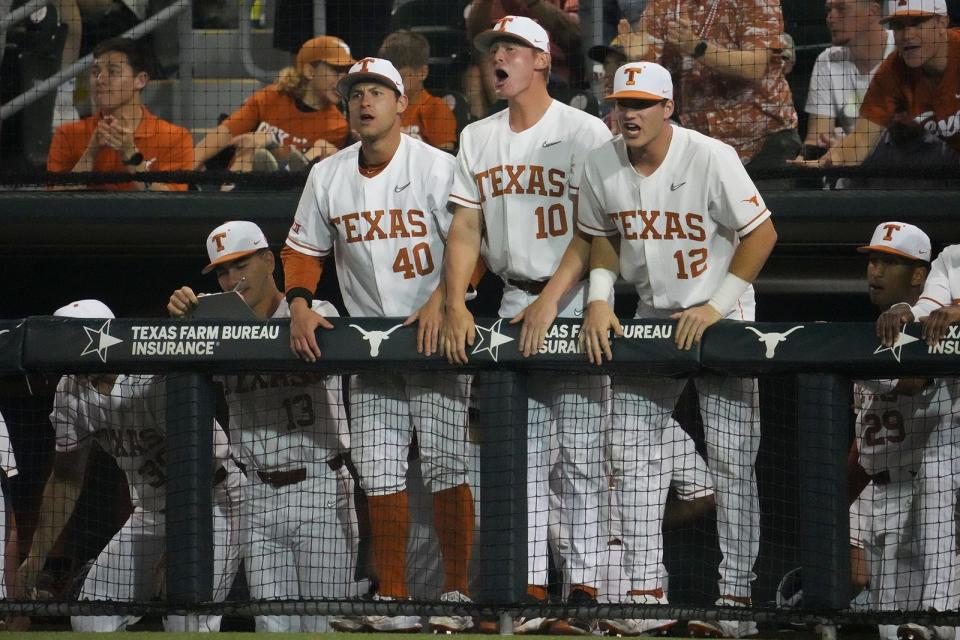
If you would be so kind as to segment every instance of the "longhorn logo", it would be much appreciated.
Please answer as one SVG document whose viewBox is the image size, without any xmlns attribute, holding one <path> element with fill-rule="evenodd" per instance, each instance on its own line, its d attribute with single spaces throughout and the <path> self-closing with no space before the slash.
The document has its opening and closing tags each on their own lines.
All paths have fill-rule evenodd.
<svg viewBox="0 0 960 640">
<path fill-rule="evenodd" d="M 380 348 L 383 341 L 387 340 L 392 333 L 397 329 L 404 325 L 398 324 L 386 331 L 368 331 L 357 325 L 351 324 L 349 326 L 359 331 L 362 335 L 364 340 L 369 342 L 370 346 L 370 357 L 378 357 Z"/>
<path fill-rule="evenodd" d="M 783 333 L 769 332 L 771 333 L 762 333 L 752 326 L 745 327 L 746 330 L 751 331 L 758 336 L 758 341 L 764 343 L 766 348 L 765 357 L 770 360 L 775 356 L 775 351 L 779 343 L 786 341 L 787 336 L 797 330 L 805 327 L 801 325 L 792 328 Z"/>
</svg>

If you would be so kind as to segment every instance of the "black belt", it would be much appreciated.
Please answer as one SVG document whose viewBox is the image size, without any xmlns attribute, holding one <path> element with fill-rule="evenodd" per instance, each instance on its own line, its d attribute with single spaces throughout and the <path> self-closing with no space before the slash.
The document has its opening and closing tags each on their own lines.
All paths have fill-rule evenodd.
<svg viewBox="0 0 960 640">
<path fill-rule="evenodd" d="M 305 467 L 288 471 L 280 471 L 272 472 L 256 471 L 257 475 L 263 483 L 268 484 L 276 488 L 278 488 L 301 482 L 306 479 L 307 473 Z"/>
<path fill-rule="evenodd" d="M 306 468 L 300 468 L 287 471 L 278 471 L 272 472 L 256 471 L 257 475 L 263 483 L 268 484 L 276 488 L 298 483 L 306 479 L 307 475 Z M 345 457 L 341 454 L 338 455 L 326 461 L 326 463 L 332 470 L 336 471 L 345 465 Z"/>
<path fill-rule="evenodd" d="M 544 289 L 548 282 L 549 281 L 536 281 L 522 280 L 506 279 L 506 283 L 531 295 L 539 295 Z"/>
<path fill-rule="evenodd" d="M 884 485 L 889 484 L 894 480 L 889 470 L 886 470 L 869 476 L 872 482 L 877 485 Z M 907 471 L 911 477 L 916 477 L 916 472 L 912 471 Z"/>
</svg>

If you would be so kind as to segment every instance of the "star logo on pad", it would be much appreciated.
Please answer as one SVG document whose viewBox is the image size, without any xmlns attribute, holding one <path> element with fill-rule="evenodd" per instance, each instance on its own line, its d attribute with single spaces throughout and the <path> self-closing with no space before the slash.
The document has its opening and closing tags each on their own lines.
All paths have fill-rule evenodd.
<svg viewBox="0 0 960 640">
<path fill-rule="evenodd" d="M 901 362 L 901 353 L 903 346 L 918 341 L 920 339 L 909 335 L 902 331 L 893 345 L 889 347 L 885 347 L 881 344 L 874 352 L 875 355 L 889 350 L 898 363 Z"/>
<path fill-rule="evenodd" d="M 95 330 L 88 327 L 83 327 L 88 339 L 88 343 L 82 352 L 81 356 L 96 352 L 104 364 L 107 360 L 107 350 L 111 347 L 124 341 L 114 337 L 109 334 L 110 324 L 111 320 L 106 320 L 99 330 Z"/>
<path fill-rule="evenodd" d="M 470 355 L 476 355 L 484 351 L 489 352 L 494 362 L 498 361 L 499 346 L 514 341 L 514 338 L 508 336 L 500 332 L 503 319 L 501 318 L 488 328 L 475 325 L 478 341 Z"/>
</svg>

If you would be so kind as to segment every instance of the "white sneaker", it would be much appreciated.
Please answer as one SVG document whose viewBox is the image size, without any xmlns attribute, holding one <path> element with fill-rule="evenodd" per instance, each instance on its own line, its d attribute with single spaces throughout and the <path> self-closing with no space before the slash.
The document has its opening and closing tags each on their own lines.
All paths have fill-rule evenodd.
<svg viewBox="0 0 960 640">
<path fill-rule="evenodd" d="M 714 621 L 701 621 L 696 620 L 688 622 L 688 632 L 690 636 L 697 638 L 744 638 L 758 635 L 758 629 L 756 624 L 753 620 L 735 621 L 718 620 Z M 727 596 L 722 596 L 715 602 L 715 606 L 724 606 L 745 607 L 749 605 Z"/>
<path fill-rule="evenodd" d="M 521 616 L 514 619 L 513 630 L 514 634 L 520 635 L 535 634 L 541 631 L 545 631 L 553 620 L 545 617 L 529 617 Z"/>
<path fill-rule="evenodd" d="M 330 627 L 337 631 L 350 633 L 364 631 L 366 628 L 363 617 L 347 616 L 332 616 L 329 620 Z"/>
<path fill-rule="evenodd" d="M 361 617 L 363 625 L 371 630 L 375 632 L 418 632 L 422 627 L 419 616 L 402 616 L 370 615 Z M 381 596 L 377 593 L 373 597 L 373 601 L 387 602 L 396 601 L 396 598 Z"/>
<path fill-rule="evenodd" d="M 474 625 L 472 617 L 468 616 L 431 616 L 428 621 L 431 628 L 435 633 L 458 633 L 471 629 Z M 459 591 L 445 592 L 439 598 L 441 602 L 460 603 L 472 603 L 472 599 Z"/>
<path fill-rule="evenodd" d="M 676 624 L 677 620 L 665 619 L 604 619 L 599 624 L 601 629 L 611 634 L 621 636 L 638 636 L 642 635 L 649 636 L 660 635 L 665 633 Z M 641 595 L 633 594 L 626 596 L 623 603 L 646 604 L 669 604 L 666 596 L 647 593 Z"/>
</svg>

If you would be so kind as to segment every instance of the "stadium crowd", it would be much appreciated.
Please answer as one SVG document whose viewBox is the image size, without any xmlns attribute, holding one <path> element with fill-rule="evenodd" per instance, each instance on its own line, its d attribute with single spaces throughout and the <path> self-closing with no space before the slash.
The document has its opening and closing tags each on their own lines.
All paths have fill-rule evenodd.
<svg viewBox="0 0 960 640">
<path fill-rule="evenodd" d="M 720 319 L 754 321 L 754 281 L 777 242 L 774 218 L 757 187 L 784 187 L 783 181 L 752 181 L 749 171 L 860 165 L 956 168 L 960 146 L 960 39 L 941 0 L 825 0 L 832 44 L 816 58 L 801 124 L 786 77 L 796 59 L 778 1 L 621 2 L 613 41 L 586 52 L 603 70 L 598 103 L 554 99 L 582 92 L 581 32 L 575 0 L 472 0 L 464 14 L 474 57 L 461 76 L 461 116 L 424 86 L 432 70 L 428 38 L 412 29 L 388 33 L 372 55 L 354 56 L 348 35 L 317 34 L 301 44 L 291 65 L 200 138 L 150 113 L 142 96 L 151 76 L 140 44 L 118 37 L 97 43 L 90 78 L 92 115 L 56 126 L 46 168 L 53 172 L 128 172 L 132 180 L 89 188 L 185 191 L 187 184 L 136 180 L 139 172 L 199 170 L 220 156 L 233 171 L 310 171 L 280 256 L 284 287 L 276 285 L 277 258 L 257 223 L 228 221 L 208 233 L 206 273 L 214 273 L 220 291 L 239 293 L 255 319 L 290 318 L 292 352 L 310 363 L 323 358 L 316 337 L 339 311 L 314 296 L 327 259 L 332 256 L 348 316 L 398 318 L 418 326 L 418 351 L 465 365 L 479 339 L 467 302 L 486 270 L 504 282 L 499 316 L 522 326 L 518 347 L 527 358 L 539 352 L 555 319 L 583 317 L 580 348 L 598 366 L 611 359 L 609 335 L 623 335 L 612 307 L 618 279 L 636 288 L 638 317 L 673 319 L 676 348 L 689 349 Z M 472 375 L 413 372 L 337 375 L 220 376 L 227 419 L 214 424 L 215 600 L 225 600 L 242 560 L 252 600 L 361 598 L 471 603 L 473 531 L 479 511 L 477 454 L 471 436 Z M 559 597 L 569 604 L 672 604 L 663 553 L 669 502 L 681 521 L 715 509 L 720 553 L 716 607 L 750 607 L 760 538 L 760 505 L 754 468 L 760 439 L 759 394 L 756 379 L 659 380 L 597 374 L 555 375 L 528 385 L 528 604 L 548 601 L 550 565 L 560 568 Z M 852 596 L 877 610 L 957 610 L 955 441 L 958 389 L 951 379 L 857 380 L 851 491 Z M 79 498 L 92 442 L 114 458 L 127 480 L 131 513 L 83 576 L 78 598 L 137 602 L 162 596 L 165 417 L 159 376 L 66 376 L 58 384 L 51 414 L 56 452 L 30 539 L 19 541 L 9 520 L 5 580 L 8 595 L 33 598 L 43 569 Z M 937 344 L 960 317 L 960 269 L 956 244 L 934 257 L 930 238 L 915 225 L 890 220 L 859 249 L 867 255 L 866 280 L 883 345 L 895 346 L 905 323 L 920 320 L 927 344 Z M 419 615 L 256 616 L 257 631 L 418 631 Z M 515 633 L 660 635 L 679 620 L 520 617 L 512 621 Z M 690 636 L 737 638 L 758 634 L 750 619 L 687 620 Z M 882 640 L 952 640 L 954 629 L 911 624 L 879 626 Z M 674 417 L 684 393 L 697 397 L 704 429 L 705 457 Z M 496 630 L 495 622 L 464 615 L 433 615 L 426 622 L 436 631 Z M 204 295 L 171 282 L 170 317 L 188 317 L 204 305 Z M 107 319 L 114 314 L 99 301 L 81 300 L 57 309 L 56 316 Z M 74 616 L 76 630 L 120 630 L 133 616 Z M 0 419 L 0 466 L 11 476 L 17 467 Z M 218 616 L 204 616 L 203 629 L 218 630 Z M 184 620 L 170 616 L 166 629 L 183 629 Z M 824 186 L 856 186 L 842 178 Z"/>
</svg>

